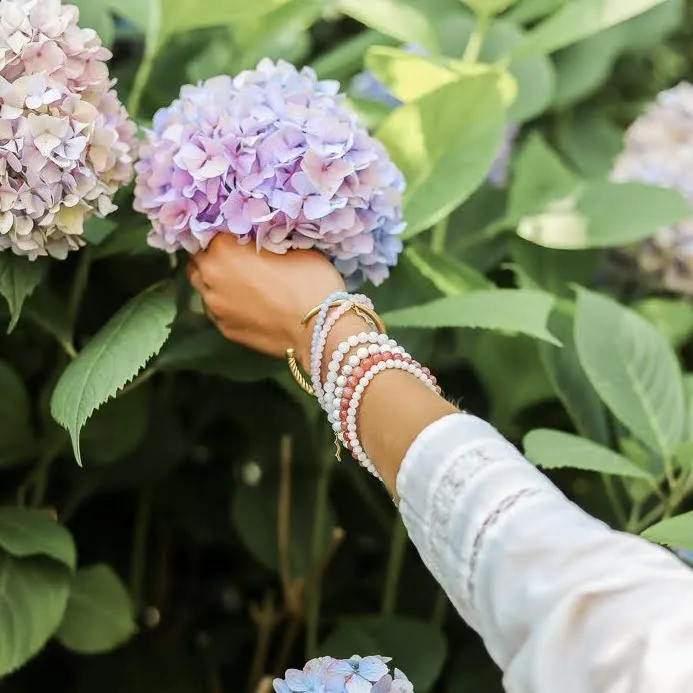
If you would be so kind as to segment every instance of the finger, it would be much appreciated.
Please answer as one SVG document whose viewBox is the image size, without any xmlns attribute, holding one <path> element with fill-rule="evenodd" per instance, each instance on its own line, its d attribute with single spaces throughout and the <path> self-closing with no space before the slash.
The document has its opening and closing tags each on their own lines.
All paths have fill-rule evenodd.
<svg viewBox="0 0 693 693">
<path fill-rule="evenodd" d="M 192 262 L 189 262 L 186 267 L 186 272 L 191 284 L 196 291 L 202 295 L 207 290 L 207 286 L 204 281 L 200 272 L 196 264 Z"/>
</svg>

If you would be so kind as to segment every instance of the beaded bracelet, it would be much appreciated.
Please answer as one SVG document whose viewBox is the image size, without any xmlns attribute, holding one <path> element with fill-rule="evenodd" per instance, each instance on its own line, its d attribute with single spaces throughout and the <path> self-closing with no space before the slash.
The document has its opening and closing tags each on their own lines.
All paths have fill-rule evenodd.
<svg viewBox="0 0 693 693">
<path fill-rule="evenodd" d="M 351 395 L 345 394 L 335 408 L 336 418 L 333 429 L 339 438 L 361 465 L 377 478 L 382 480 L 380 476 L 361 445 L 357 430 L 357 415 L 362 397 L 368 385 L 378 373 L 391 369 L 399 369 L 410 373 L 422 381 L 433 392 L 440 394 L 441 390 L 435 378 L 428 369 L 423 367 L 409 356 L 404 356 L 387 352 L 363 360 L 363 366 L 370 366 L 363 374 Z"/>
<path fill-rule="evenodd" d="M 314 392 L 320 404 L 324 409 L 324 389 L 321 380 L 321 375 L 323 355 L 327 340 L 332 329 L 339 319 L 349 311 L 364 306 L 372 310 L 374 305 L 369 298 L 360 294 L 351 296 L 337 307 L 332 313 L 328 313 L 318 334 L 315 352 L 312 356 L 311 363 L 311 379 Z"/>
<path fill-rule="evenodd" d="M 318 312 L 312 336 L 310 355 L 310 362 L 313 363 L 317 349 L 320 334 L 332 303 L 337 300 L 348 298 L 349 294 L 347 292 L 337 291 L 329 295 L 322 303 Z"/>
<path fill-rule="evenodd" d="M 395 350 L 400 350 L 395 340 L 391 340 L 386 334 L 374 332 L 362 332 L 357 335 L 350 336 L 346 341 L 341 342 L 333 353 L 327 368 L 327 377 L 324 387 L 324 407 L 330 417 L 330 409 L 333 403 L 335 395 L 339 389 L 344 387 L 348 378 L 352 373 L 353 368 L 358 367 L 361 360 L 384 349 Z M 355 353 L 347 359 L 347 363 L 341 366 L 341 363 L 352 349 L 358 349 Z"/>
</svg>

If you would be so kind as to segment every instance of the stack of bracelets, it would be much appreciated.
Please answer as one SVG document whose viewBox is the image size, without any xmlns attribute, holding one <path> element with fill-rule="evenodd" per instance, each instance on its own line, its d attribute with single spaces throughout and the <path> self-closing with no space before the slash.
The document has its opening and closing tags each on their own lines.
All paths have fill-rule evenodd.
<svg viewBox="0 0 693 693">
<path fill-rule="evenodd" d="M 314 395 L 327 414 L 337 439 L 363 467 L 380 480 L 379 475 L 364 449 L 358 434 L 358 412 L 361 401 L 370 382 L 381 372 L 391 369 L 403 370 L 420 380 L 439 395 L 441 391 L 434 376 L 384 332 L 384 327 L 375 312 L 372 302 L 365 296 L 335 291 L 301 320 L 305 326 L 311 318 L 316 317 L 311 344 L 310 363 L 310 385 L 298 370 L 292 348 L 287 351 L 290 369 L 298 384 L 308 393 Z M 328 361 L 326 381 L 322 382 L 323 357 L 330 332 L 339 319 L 352 310 L 364 319 L 374 331 L 357 333 L 340 343 Z"/>
</svg>

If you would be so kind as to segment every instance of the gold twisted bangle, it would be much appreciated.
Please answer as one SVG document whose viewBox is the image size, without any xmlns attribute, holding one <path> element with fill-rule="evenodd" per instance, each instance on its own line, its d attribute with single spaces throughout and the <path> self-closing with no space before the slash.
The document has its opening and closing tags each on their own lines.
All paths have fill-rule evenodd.
<svg viewBox="0 0 693 693">
<path fill-rule="evenodd" d="M 353 305 L 353 310 L 372 327 L 381 333 L 385 333 L 385 326 L 381 319 L 373 310 L 366 306 L 355 302 L 351 299 L 339 299 L 331 302 L 330 307 L 336 307 L 350 301 Z M 311 318 L 315 316 L 320 311 L 322 304 L 310 310 L 301 320 L 301 324 L 305 326 Z"/>
<path fill-rule="evenodd" d="M 309 395 L 313 396 L 315 393 L 312 387 L 303 374 L 300 369 L 295 356 L 295 352 L 293 348 L 289 348 L 286 352 L 286 355 L 290 371 L 294 379 L 301 389 Z"/>
</svg>

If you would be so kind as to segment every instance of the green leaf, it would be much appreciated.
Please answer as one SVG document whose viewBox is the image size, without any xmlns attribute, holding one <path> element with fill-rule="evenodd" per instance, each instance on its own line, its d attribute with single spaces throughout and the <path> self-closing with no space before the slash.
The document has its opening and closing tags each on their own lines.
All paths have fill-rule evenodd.
<svg viewBox="0 0 693 693">
<path fill-rule="evenodd" d="M 8 329 L 8 333 L 12 332 L 18 321 L 25 301 L 34 291 L 41 281 L 47 268 L 47 264 L 39 260 L 33 262 L 24 257 L 19 257 L 8 251 L 2 251 L 0 255 L 0 293 L 6 300 L 9 307 L 11 319 Z"/>
<path fill-rule="evenodd" d="M 337 0 L 337 9 L 343 13 L 370 28 L 392 37 L 403 43 L 410 43 L 421 46 L 435 53 L 439 51 L 438 37 L 427 13 L 424 8 L 401 0 L 370 0 L 366 3 L 361 0 Z"/>
<path fill-rule="evenodd" d="M 601 257 L 597 251 L 591 250 L 580 251 L 572 250 L 560 250 L 545 248 L 516 237 L 509 243 L 511 256 L 517 264 L 531 280 L 534 288 L 538 288 L 560 296 L 573 296 L 574 290 L 571 285 L 576 283 L 585 285 L 589 285 L 595 275 Z M 533 288 L 525 285 L 520 283 L 521 288 Z"/>
<path fill-rule="evenodd" d="M 191 371 L 218 376 L 241 382 L 253 382 L 270 378 L 286 369 L 286 365 L 283 361 L 263 355 L 225 339 L 216 328 L 207 326 L 194 330 L 176 329 L 152 366 L 158 370 L 163 371 L 174 370 Z"/>
<path fill-rule="evenodd" d="M 499 14 L 510 8 L 510 7 L 518 2 L 518 0 L 462 0 L 462 2 L 468 6 L 479 16 L 491 16 Z"/>
<path fill-rule="evenodd" d="M 642 13 L 667 0 L 630 0 L 626 3 L 622 0 L 572 0 L 566 3 L 553 15 L 541 23 L 529 33 L 524 41 L 512 52 L 516 55 L 540 53 L 549 53 L 587 38 L 599 32 L 616 25 Z"/>
<path fill-rule="evenodd" d="M 516 418 L 525 409 L 542 402 L 554 399 L 554 391 L 547 378 L 537 353 L 536 344 L 528 338 L 522 337 L 509 338 L 495 333 L 487 332 L 480 335 L 476 341 L 472 362 L 474 369 L 478 374 L 490 402 L 490 421 L 507 436 L 522 435 L 523 430 L 517 430 Z"/>
<path fill-rule="evenodd" d="M 457 296 L 442 298 L 423 305 L 395 311 L 382 316 L 387 326 L 428 328 L 449 327 L 460 327 L 496 330 L 511 333 L 519 333 L 554 344 L 560 344 L 547 329 L 546 325 L 554 300 L 550 295 L 540 291 L 520 290 L 492 290 L 488 291 L 477 291 Z"/>
<path fill-rule="evenodd" d="M 693 512 L 688 512 L 683 514 L 670 518 L 664 520 L 648 528 L 641 534 L 644 538 L 656 543 L 677 548 L 678 549 L 693 550 Z"/>
<path fill-rule="evenodd" d="M 33 455 L 36 450 L 35 437 L 31 422 L 31 407 L 28 393 L 21 379 L 8 363 L 0 361 L 0 420 L 2 424 L 0 431 L 0 468 L 6 467 L 25 460 Z"/>
<path fill-rule="evenodd" d="M 92 256 L 94 260 L 98 260 L 121 254 L 126 255 L 134 255 L 154 252 L 153 250 L 147 243 L 147 236 L 150 226 L 137 220 L 129 220 L 128 222 L 119 226 L 116 230 L 108 235 L 101 244 L 95 247 L 92 252 Z"/>
<path fill-rule="evenodd" d="M 71 0 L 71 4 L 75 5 L 80 9 L 79 20 L 79 26 L 82 28 L 90 28 L 96 31 L 104 45 L 108 46 L 112 46 L 115 36 L 115 29 L 112 18 L 109 14 L 107 4 L 104 0 Z"/>
<path fill-rule="evenodd" d="M 541 19 L 554 12 L 569 0 L 522 0 L 510 9 L 505 18 L 518 23 L 526 23 L 535 21 Z"/>
<path fill-rule="evenodd" d="M 255 558 L 271 570 L 278 570 L 279 563 L 277 533 L 278 523 L 278 505 L 279 485 L 277 479 L 265 471 L 257 485 L 238 485 L 233 496 L 231 508 L 232 521 L 244 545 Z M 314 512 L 317 483 L 314 476 L 293 473 L 291 483 L 291 503 L 289 555 L 292 578 L 306 578 L 313 568 L 312 551 L 312 542 L 315 520 Z M 331 542 L 335 523 L 334 511 L 330 505 L 326 514 L 321 554 L 325 551 Z"/>
<path fill-rule="evenodd" d="M 446 658 L 447 646 L 444 635 L 436 628 L 425 622 L 405 617 L 386 617 L 365 615 L 344 618 L 340 619 L 338 628 L 320 646 L 320 654 L 327 655 L 337 658 L 349 658 L 355 653 L 374 653 L 393 658 L 392 666 L 400 668 L 412 682 L 416 691 L 427 691 L 433 686 L 440 674 Z"/>
<path fill-rule="evenodd" d="M 556 86 L 555 69 L 550 59 L 543 55 L 533 55 L 510 61 L 509 72 L 515 79 L 517 92 L 513 102 L 508 106 L 507 121 L 519 125 L 534 118 L 547 110 L 552 103 Z M 523 40 L 526 33 L 515 24 L 501 19 L 493 21 L 485 35 L 480 53 L 480 60 L 485 63 L 493 64 L 504 59 L 512 48 Z"/>
<path fill-rule="evenodd" d="M 68 530 L 53 519 L 49 514 L 42 510 L 10 506 L 2 506 L 0 510 L 0 548 L 15 558 L 26 558 L 40 556 L 48 557 L 62 564 L 72 571 L 76 565 L 76 551 L 73 538 Z"/>
<path fill-rule="evenodd" d="M 381 125 L 378 135 L 405 176 L 408 184 L 404 200 L 404 215 L 409 227 L 404 236 L 412 237 L 444 218 L 467 198 L 481 185 L 491 168 L 501 144 L 504 128 L 504 119 L 501 95 L 496 74 L 484 73 L 461 78 L 397 109 Z"/>
<path fill-rule="evenodd" d="M 633 309 L 655 326 L 665 337 L 675 349 L 681 346 L 693 335 L 693 306 L 687 301 L 679 299 L 655 298 L 648 298 L 633 305 Z"/>
<path fill-rule="evenodd" d="M 405 255 L 415 268 L 445 296 L 453 296 L 463 293 L 483 289 L 491 289 L 494 285 L 475 269 L 459 261 L 447 254 L 438 254 L 423 245 L 410 245 L 405 251 Z"/>
<path fill-rule="evenodd" d="M 685 440 L 693 440 L 693 373 L 684 373 L 682 381 L 683 379 L 684 394 L 686 402 L 686 422 L 684 436 Z"/>
<path fill-rule="evenodd" d="M 578 181 L 577 177 L 567 168 L 556 154 L 547 144 L 539 133 L 533 132 L 527 139 L 518 153 L 513 165 L 513 175 L 506 215 L 509 221 L 513 222 L 543 209 L 551 202 L 565 196 L 575 188 Z"/>
<path fill-rule="evenodd" d="M 365 60 L 365 67 L 386 87 L 388 92 L 401 101 L 406 102 L 418 99 L 424 95 L 459 79 L 459 74 L 442 64 L 437 63 L 425 57 L 397 48 L 382 46 L 373 46 L 368 50 Z"/>
<path fill-rule="evenodd" d="M 526 217 L 520 222 L 517 232 L 521 237 L 545 247 L 563 249 L 601 248 L 627 245 L 645 239 L 661 228 L 674 224 L 691 215 L 691 208 L 679 191 L 638 183 L 616 183 L 599 181 L 585 184 L 566 197 L 549 203 L 545 211 L 534 216 Z"/>
<path fill-rule="evenodd" d="M 578 293 L 575 339 L 580 362 L 595 389 L 612 413 L 639 439 L 664 458 L 668 457 L 682 438 L 684 430 L 684 395 L 681 375 L 675 354 L 660 333 L 645 319 L 608 298 L 581 288 Z"/>
<path fill-rule="evenodd" d="M 561 151 L 584 177 L 591 178 L 606 178 L 610 173 L 617 155 L 621 152 L 623 145 L 623 132 L 606 118 L 596 112 L 582 115 L 576 113 L 574 117 L 561 121 L 558 128 L 557 137 L 557 144 Z"/>
<path fill-rule="evenodd" d="M 81 435 L 81 444 L 84 458 L 88 464 L 92 463 L 97 465 L 113 463 L 125 457 L 136 449 L 145 437 L 150 424 L 151 388 L 146 383 L 137 388 L 105 403 L 86 424 Z"/>
<path fill-rule="evenodd" d="M 259 18 L 275 10 L 288 2 L 288 0 L 260 0 L 250 3 L 245 0 L 225 0 L 221 2 L 205 2 L 201 4 L 196 0 L 149 0 L 153 2 L 160 2 L 160 9 L 158 15 L 160 44 L 175 34 L 186 32 L 207 27 L 230 25 L 235 22 L 246 21 Z M 315 2 L 313 0 L 306 0 L 306 4 Z"/>
<path fill-rule="evenodd" d="M 525 454 L 529 460 L 538 466 L 547 469 L 572 468 L 631 478 L 650 478 L 649 474 L 616 452 L 584 438 L 559 431 L 544 429 L 537 429 L 529 433 L 524 439 Z"/>
<path fill-rule="evenodd" d="M 110 320 L 68 366 L 59 379 L 51 400 L 51 412 L 54 418 L 70 432 L 76 459 L 81 464 L 79 434 L 84 424 L 96 409 L 112 397 L 137 374 L 150 358 L 160 350 L 167 338 L 176 313 L 175 299 L 169 284 L 163 284 L 152 287 L 133 299 Z"/>
<path fill-rule="evenodd" d="M 92 217 L 85 222 L 83 238 L 91 245 L 97 246 L 104 242 L 115 230 L 118 226 L 117 222 L 112 219 L 108 218 L 103 219 L 98 217 Z"/>
<path fill-rule="evenodd" d="M 554 389 L 572 420 L 578 432 L 598 443 L 607 444 L 609 440 L 609 430 L 604 406 L 580 364 L 574 339 L 574 318 L 572 308 L 566 309 L 562 306 L 553 311 L 548 322 L 549 329 L 564 345 L 560 348 L 544 343 L 539 343 L 539 352 L 541 360 Z"/>
<path fill-rule="evenodd" d="M 0 638 L 0 677 L 4 677 L 24 664 L 41 650 L 59 626 L 67 604 L 71 576 L 69 571 L 59 564 L 42 558 L 18 559 L 0 550 Z"/>
<path fill-rule="evenodd" d="M 98 654 L 110 651 L 125 643 L 136 631 L 131 600 L 126 589 L 117 575 L 108 565 L 100 564 L 78 570 L 73 579 L 66 611 L 56 637 L 67 649 L 83 654 Z"/>
<path fill-rule="evenodd" d="M 51 335 L 68 351 L 72 351 L 72 328 L 66 302 L 62 300 L 45 285 L 39 287 L 35 293 L 26 302 L 24 310 L 26 317 L 47 333 Z"/>
</svg>

